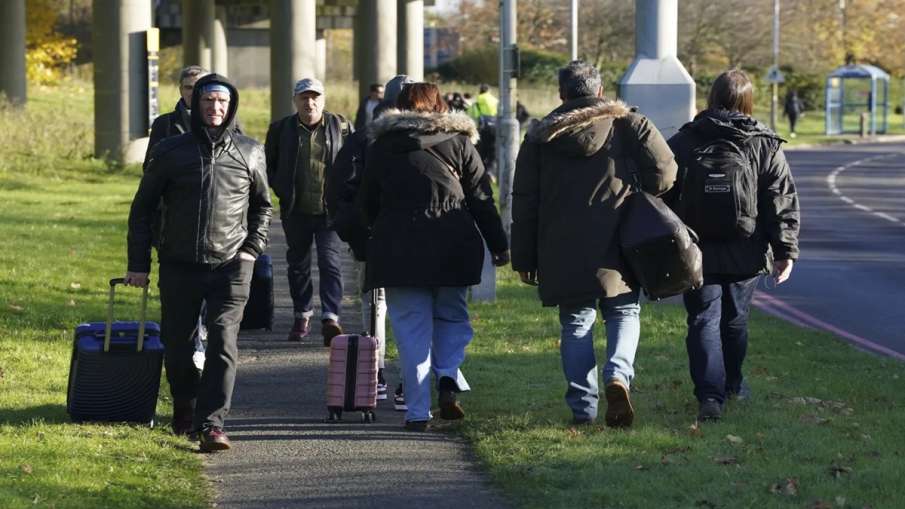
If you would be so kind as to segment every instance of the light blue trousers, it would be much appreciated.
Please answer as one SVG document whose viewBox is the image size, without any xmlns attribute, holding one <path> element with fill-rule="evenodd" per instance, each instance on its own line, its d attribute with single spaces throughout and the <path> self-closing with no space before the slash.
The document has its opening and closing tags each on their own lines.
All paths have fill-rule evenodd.
<svg viewBox="0 0 905 509">
<path fill-rule="evenodd" d="M 442 377 L 448 377 L 455 381 L 459 390 L 466 391 L 470 389 L 459 368 L 465 357 L 465 349 L 473 337 L 473 330 L 469 321 L 466 297 L 467 287 L 394 287 L 385 289 L 389 315 L 400 356 L 404 385 L 405 398 L 407 406 L 406 421 L 426 421 L 431 419 L 431 393 L 430 376 L 432 371 L 438 380 Z"/>
</svg>

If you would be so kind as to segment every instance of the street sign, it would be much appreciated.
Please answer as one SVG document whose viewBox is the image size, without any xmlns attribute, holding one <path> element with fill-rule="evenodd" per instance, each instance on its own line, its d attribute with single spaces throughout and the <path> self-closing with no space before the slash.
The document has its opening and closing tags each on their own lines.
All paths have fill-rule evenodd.
<svg viewBox="0 0 905 509">
<path fill-rule="evenodd" d="M 769 83 L 784 83 L 785 79 L 782 73 L 778 68 L 774 66 L 775 67 L 771 67 L 766 76 L 766 81 Z"/>
</svg>

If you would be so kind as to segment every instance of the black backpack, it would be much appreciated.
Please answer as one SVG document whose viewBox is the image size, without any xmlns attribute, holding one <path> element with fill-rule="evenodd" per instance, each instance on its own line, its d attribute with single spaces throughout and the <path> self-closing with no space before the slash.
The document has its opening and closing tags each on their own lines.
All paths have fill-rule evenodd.
<svg viewBox="0 0 905 509">
<path fill-rule="evenodd" d="M 722 241 L 750 238 L 755 229 L 757 214 L 757 174 L 744 147 L 730 140 L 718 138 L 705 141 L 692 150 L 686 165 L 677 209 L 681 218 L 704 240 L 715 240 Z"/>
</svg>

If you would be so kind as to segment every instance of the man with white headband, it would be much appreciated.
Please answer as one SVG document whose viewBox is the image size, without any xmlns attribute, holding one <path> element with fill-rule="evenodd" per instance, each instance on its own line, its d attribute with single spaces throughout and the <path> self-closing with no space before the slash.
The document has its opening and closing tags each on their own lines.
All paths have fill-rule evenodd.
<svg viewBox="0 0 905 509">
<path fill-rule="evenodd" d="M 222 76 L 210 73 L 195 84 L 191 104 L 191 132 L 164 139 L 154 146 L 145 162 L 144 174 L 133 202 L 129 218 L 127 285 L 147 286 L 151 263 L 151 226 L 159 201 L 164 205 L 159 249 L 159 286 L 161 305 L 161 335 L 164 342 L 166 371 L 174 403 L 173 432 L 180 435 L 200 434 L 200 449 L 205 452 L 229 449 L 231 444 L 223 429 L 230 407 L 237 366 L 237 338 L 241 319 L 249 293 L 254 261 L 266 248 L 272 209 L 267 181 L 263 146 L 254 140 L 236 133 L 232 129 L 239 103 L 239 92 Z M 202 377 L 192 363 L 193 346 L 190 337 L 203 300 L 207 303 L 208 348 Z"/>
</svg>

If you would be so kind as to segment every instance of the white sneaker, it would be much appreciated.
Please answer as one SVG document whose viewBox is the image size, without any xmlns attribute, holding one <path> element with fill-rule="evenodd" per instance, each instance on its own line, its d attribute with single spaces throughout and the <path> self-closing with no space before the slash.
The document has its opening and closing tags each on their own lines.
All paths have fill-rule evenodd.
<svg viewBox="0 0 905 509">
<path fill-rule="evenodd" d="M 388 398 L 387 393 L 387 384 L 378 382 L 377 387 L 377 400 L 385 400 Z"/>
</svg>

